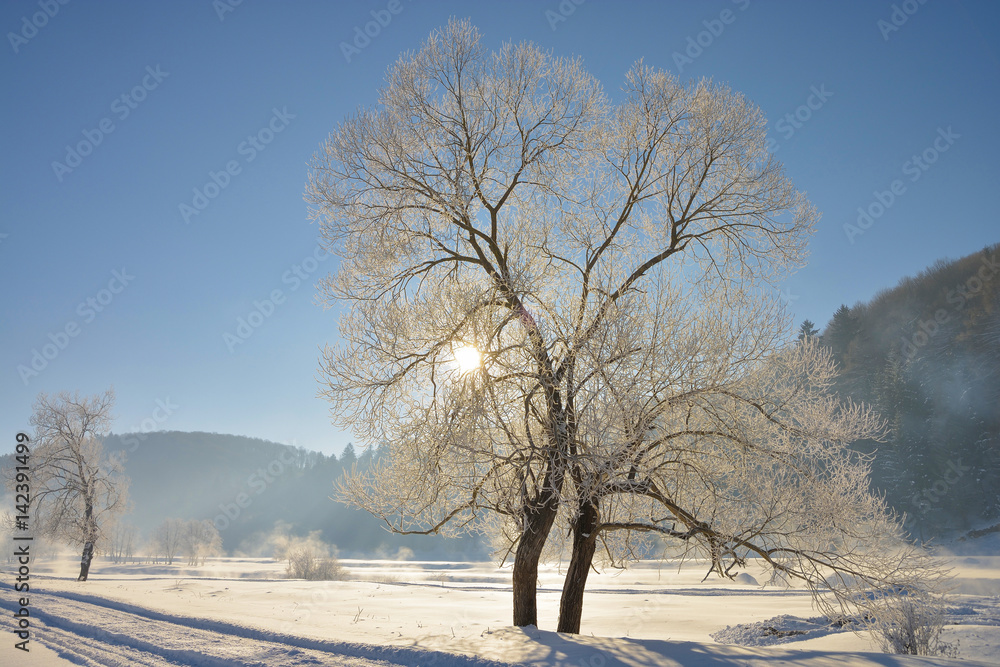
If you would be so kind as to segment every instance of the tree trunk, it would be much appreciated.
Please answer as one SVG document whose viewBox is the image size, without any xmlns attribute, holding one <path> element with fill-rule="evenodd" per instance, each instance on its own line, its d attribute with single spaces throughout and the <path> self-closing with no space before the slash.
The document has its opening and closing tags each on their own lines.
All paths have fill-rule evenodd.
<svg viewBox="0 0 1000 667">
<path fill-rule="evenodd" d="M 531 625 L 538 626 L 537 617 L 537 569 L 546 540 L 557 516 L 559 503 L 559 495 L 562 485 L 562 474 L 552 474 L 551 466 L 540 491 L 541 499 L 524 506 L 524 527 L 515 554 L 512 580 L 513 596 L 513 625 L 520 627 Z"/>
<path fill-rule="evenodd" d="M 98 534 L 98 527 L 95 521 L 91 491 L 92 487 L 89 483 L 87 493 L 85 497 L 85 521 L 86 537 L 83 551 L 81 559 L 81 570 L 77 581 L 86 581 L 88 576 L 94 550 L 96 538 Z"/>
<path fill-rule="evenodd" d="M 581 505 L 579 515 L 573 526 L 573 543 L 571 559 L 564 583 L 560 604 L 560 611 L 557 632 L 579 634 L 581 624 L 584 592 L 586 583 L 596 550 L 597 534 L 599 523 L 599 509 L 597 501 L 588 501 Z"/>
<path fill-rule="evenodd" d="M 93 557 L 94 545 L 93 541 L 89 540 L 85 543 L 81 559 L 81 567 L 78 581 L 87 581 L 90 565 Z"/>
<path fill-rule="evenodd" d="M 527 511 L 525 523 L 526 527 L 520 538 L 515 555 L 512 580 L 513 596 L 513 625 L 521 627 L 531 625 L 537 626 L 537 569 L 547 536 L 556 518 L 558 506 L 553 492 L 548 501 L 540 507 L 535 507 Z"/>
</svg>

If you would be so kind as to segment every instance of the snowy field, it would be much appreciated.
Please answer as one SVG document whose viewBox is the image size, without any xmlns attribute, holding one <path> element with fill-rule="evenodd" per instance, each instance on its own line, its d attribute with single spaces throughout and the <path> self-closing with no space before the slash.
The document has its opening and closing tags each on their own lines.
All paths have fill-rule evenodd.
<svg viewBox="0 0 1000 667">
<path fill-rule="evenodd" d="M 489 564 L 342 560 L 349 574 L 346 581 L 311 582 L 284 579 L 284 564 L 265 559 L 222 558 L 196 568 L 183 565 L 118 565 L 96 561 L 89 582 L 77 583 L 72 559 L 33 565 L 30 600 L 32 631 L 30 655 L 14 649 L 10 566 L 3 568 L 4 645 L 0 649 L 0 665 L 201 665 L 220 667 L 243 665 L 421 665 L 476 667 L 501 664 L 595 667 L 673 665 L 689 667 L 761 667 L 765 665 L 844 666 L 865 665 L 1000 665 L 1000 556 L 953 557 L 957 587 L 945 639 L 961 646 L 957 661 L 883 655 L 869 639 L 819 624 L 805 592 L 757 585 L 766 578 L 752 569 L 732 581 L 702 580 L 706 564 L 639 563 L 624 571 L 590 575 L 581 636 L 555 634 L 561 576 L 558 567 L 546 567 L 540 574 L 539 616 L 542 630 L 511 628 L 510 570 Z"/>
</svg>

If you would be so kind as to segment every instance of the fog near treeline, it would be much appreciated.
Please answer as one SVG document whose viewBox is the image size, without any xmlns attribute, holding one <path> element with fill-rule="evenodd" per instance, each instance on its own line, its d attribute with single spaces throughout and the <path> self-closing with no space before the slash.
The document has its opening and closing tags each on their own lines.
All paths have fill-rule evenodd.
<svg viewBox="0 0 1000 667">
<path fill-rule="evenodd" d="M 886 443 L 856 442 L 856 449 L 873 455 L 872 483 L 897 511 L 907 513 L 905 524 L 914 538 L 925 540 L 950 538 L 1000 523 L 1000 243 L 956 260 L 942 259 L 916 276 L 904 278 L 894 287 L 881 290 L 871 301 L 840 308 L 822 330 L 821 343 L 830 347 L 841 369 L 837 389 L 842 396 L 874 405 L 892 429 Z"/>
<path fill-rule="evenodd" d="M 1000 526 L 1000 247 L 999 243 L 957 260 L 940 260 L 926 270 L 876 294 L 872 301 L 841 306 L 814 335 L 830 349 L 841 370 L 836 387 L 842 398 L 872 404 L 886 420 L 890 430 L 885 442 L 857 442 L 853 448 L 872 457 L 872 485 L 905 520 L 904 524 L 914 539 L 944 541 Z M 225 552 L 232 555 L 271 556 L 277 545 L 295 538 L 319 545 L 335 545 L 340 557 L 412 557 L 424 559 L 488 560 L 491 547 L 479 537 L 398 536 L 385 531 L 381 520 L 331 499 L 335 480 L 354 465 L 364 470 L 378 454 L 349 447 L 338 457 L 250 437 L 200 432 L 162 432 L 110 434 L 104 442 L 107 454 L 122 460 L 131 485 L 132 512 L 122 520 L 136 528 L 136 556 L 165 519 L 211 520 L 219 531 Z M 0 457 L 0 466 L 12 465 L 11 455 Z"/>
<path fill-rule="evenodd" d="M 475 538 L 447 539 L 431 536 L 401 536 L 388 533 L 380 522 L 367 513 L 332 500 L 334 481 L 355 464 L 362 468 L 370 464 L 374 453 L 365 450 L 358 456 L 351 445 L 338 457 L 259 439 L 214 433 L 172 431 L 109 435 L 105 440 L 105 450 L 113 457 L 124 453 L 124 468 L 131 481 L 132 513 L 123 519 L 136 527 L 141 543 L 152 534 L 154 528 L 168 518 L 212 520 L 221 536 L 226 553 L 271 556 L 274 544 L 284 536 L 293 535 L 336 546 L 341 557 L 392 557 L 412 551 L 417 558 L 486 559 L 489 551 Z"/>
<path fill-rule="evenodd" d="M 890 426 L 886 442 L 858 442 L 854 449 L 872 456 L 872 486 L 901 514 L 912 537 L 921 540 L 950 539 L 1000 523 L 1000 243 L 957 260 L 941 260 L 921 272 L 877 293 L 871 301 L 842 306 L 819 331 L 819 341 L 830 349 L 841 370 L 836 389 L 844 399 L 872 404 Z M 371 515 L 330 500 L 334 480 L 356 463 L 364 469 L 375 455 L 349 447 L 339 458 L 258 439 L 206 433 L 160 432 L 110 436 L 105 443 L 109 451 L 125 451 L 135 509 L 132 520 L 143 535 L 166 517 L 212 519 L 220 531 L 226 552 L 258 553 L 277 529 L 304 537 L 316 531 L 323 541 L 337 545 L 342 556 L 390 556 L 410 548 L 418 558 L 488 558 L 491 549 L 479 538 L 448 539 L 437 537 L 391 535 Z"/>
</svg>

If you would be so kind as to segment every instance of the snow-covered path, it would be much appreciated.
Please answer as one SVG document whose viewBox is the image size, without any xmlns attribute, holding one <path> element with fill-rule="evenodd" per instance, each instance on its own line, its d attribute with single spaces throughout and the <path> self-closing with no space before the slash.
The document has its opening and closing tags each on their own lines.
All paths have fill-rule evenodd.
<svg viewBox="0 0 1000 667">
<path fill-rule="evenodd" d="M 267 632 L 219 621 L 172 615 L 94 596 L 61 591 L 57 594 L 33 594 L 33 628 L 36 637 L 43 637 L 42 644 L 73 664 L 108 667 L 160 667 L 190 665 L 208 667 L 267 666 L 280 665 L 290 667 L 328 665 L 356 667 L 382 667 L 398 665 L 434 665 L 444 667 L 502 667 L 505 663 L 420 649 L 384 647 L 325 641 Z"/>
</svg>

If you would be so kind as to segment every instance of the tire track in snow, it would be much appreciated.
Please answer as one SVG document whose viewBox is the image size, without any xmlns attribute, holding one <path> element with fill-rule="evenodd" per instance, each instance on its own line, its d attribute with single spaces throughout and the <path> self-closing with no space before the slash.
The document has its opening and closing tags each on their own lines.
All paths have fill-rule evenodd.
<svg viewBox="0 0 1000 667">
<path fill-rule="evenodd" d="M 61 591 L 32 594 L 33 639 L 55 650 L 68 659 L 82 665 L 163 667 L 175 665 L 198 665 L 202 667 L 270 666 L 278 664 L 290 667 L 325 665 L 341 665 L 353 667 L 388 667 L 394 665 L 423 665 L 439 667 L 510 667 L 505 663 L 415 648 L 381 646 L 320 640 L 267 631 L 216 620 L 173 615 L 97 596 Z M 7 600 L 0 600 L 0 608 L 14 612 Z"/>
<path fill-rule="evenodd" d="M 177 665 L 156 655 L 147 655 L 132 647 L 106 643 L 94 637 L 77 635 L 61 629 L 43 624 L 38 625 L 36 620 L 35 641 L 54 651 L 62 658 L 85 667 L 129 667 L 133 665 L 140 667 L 162 667 Z"/>
</svg>

